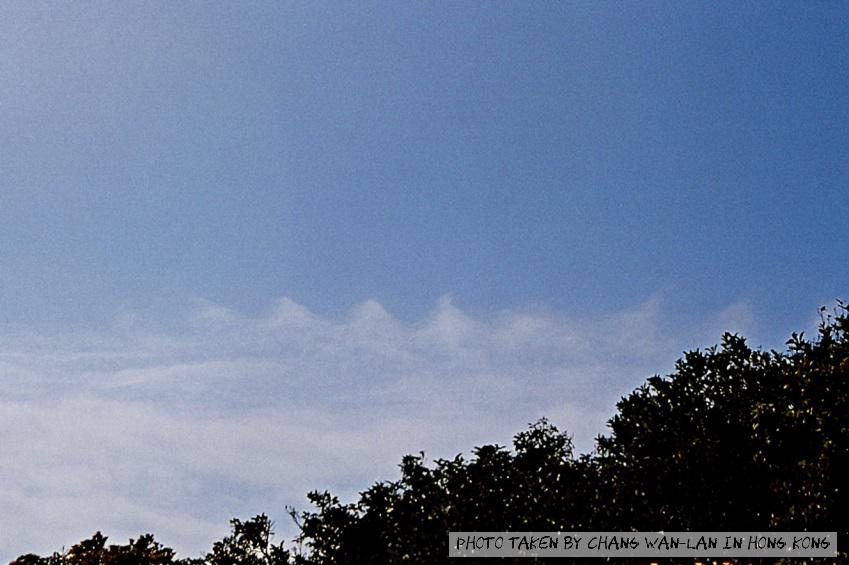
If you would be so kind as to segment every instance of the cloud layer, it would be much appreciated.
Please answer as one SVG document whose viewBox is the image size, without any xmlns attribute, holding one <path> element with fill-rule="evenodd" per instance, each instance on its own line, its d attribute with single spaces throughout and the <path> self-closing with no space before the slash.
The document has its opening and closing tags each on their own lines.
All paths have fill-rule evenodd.
<svg viewBox="0 0 849 565">
<path fill-rule="evenodd" d="M 544 415 L 573 435 L 579 450 L 588 451 L 614 409 L 615 402 L 650 374 L 669 371 L 683 349 L 715 343 L 722 330 L 748 330 L 751 315 L 739 304 L 685 329 L 665 317 L 656 299 L 617 314 L 590 320 L 572 319 L 541 309 L 516 309 L 476 319 L 443 298 L 425 319 L 411 323 L 399 321 L 375 301 L 365 301 L 340 319 L 325 319 L 284 297 L 260 317 L 250 317 L 214 304 L 199 302 L 191 315 L 166 331 L 133 316 L 123 316 L 101 332 L 9 333 L 0 348 L 0 443 L 4 450 L 0 473 L 0 557 L 7 560 L 23 552 L 49 552 L 101 530 L 117 542 L 150 530 L 183 555 L 194 556 L 226 533 L 229 518 L 265 512 L 277 519 L 281 533 L 292 533 L 283 506 L 305 507 L 307 491 L 328 489 L 349 498 L 375 481 L 394 478 L 402 455 L 424 450 L 429 457 L 449 457 L 489 441 L 505 444 L 528 423 Z"/>
</svg>

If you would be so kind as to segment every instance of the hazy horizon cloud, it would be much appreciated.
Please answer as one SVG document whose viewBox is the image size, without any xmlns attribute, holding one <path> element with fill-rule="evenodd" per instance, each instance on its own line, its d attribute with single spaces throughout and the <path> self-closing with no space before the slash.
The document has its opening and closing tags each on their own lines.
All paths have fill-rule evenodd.
<svg viewBox="0 0 849 565">
<path fill-rule="evenodd" d="M 329 489 L 349 500 L 374 481 L 394 479 L 402 455 L 424 451 L 429 458 L 450 457 L 487 442 L 506 444 L 529 423 L 544 416 L 573 436 L 578 450 L 587 451 L 612 414 L 616 400 L 654 372 L 668 372 L 683 349 L 715 343 L 723 330 L 748 330 L 753 325 L 747 306 L 738 303 L 686 329 L 675 328 L 657 298 L 597 319 L 575 319 L 539 308 L 505 310 L 484 318 L 471 317 L 444 296 L 424 319 L 402 323 L 375 300 L 365 301 L 337 319 L 324 318 L 288 298 L 277 299 L 264 315 L 251 317 L 216 304 L 198 300 L 191 315 L 177 322 L 177 329 L 164 330 L 126 313 L 99 333 L 20 333 L 4 336 L 0 365 L 6 377 L 0 403 L 0 432 L 9 463 L 0 473 L 0 503 L 8 510 L 0 520 L 0 554 L 7 559 L 25 551 L 46 552 L 82 539 L 99 529 L 117 541 L 149 531 L 184 555 L 196 555 L 226 533 L 229 518 L 265 512 L 277 519 L 281 533 L 292 534 L 284 506 L 306 507 L 307 491 Z"/>
</svg>

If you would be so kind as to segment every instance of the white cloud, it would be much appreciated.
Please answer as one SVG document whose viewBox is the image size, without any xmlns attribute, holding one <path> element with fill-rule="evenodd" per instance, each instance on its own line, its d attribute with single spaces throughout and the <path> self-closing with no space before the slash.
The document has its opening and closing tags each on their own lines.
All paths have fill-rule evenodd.
<svg viewBox="0 0 849 565">
<path fill-rule="evenodd" d="M 401 456 L 423 450 L 431 457 L 449 457 L 487 442 L 507 443 L 530 422 L 545 416 L 574 435 L 577 446 L 586 451 L 613 412 L 615 401 L 652 373 L 668 371 L 683 348 L 714 343 L 720 335 L 716 323 L 751 324 L 751 313 L 739 304 L 689 328 L 673 327 L 655 299 L 620 314 L 580 321 L 542 310 L 510 310 L 477 320 L 443 298 L 424 321 L 401 323 L 373 299 L 357 306 L 341 319 L 325 319 L 284 297 L 263 316 L 252 318 L 215 304 L 199 302 L 193 315 L 176 330 L 155 330 L 132 315 L 122 315 L 110 329 L 93 333 L 16 334 L 4 336 L 0 350 L 0 438 L 4 462 L 0 470 L 0 556 L 6 560 L 27 551 L 45 553 L 82 539 L 99 529 L 116 541 L 148 531 L 186 555 L 196 555 L 226 533 L 229 518 L 265 512 L 276 518 L 283 532 L 291 533 L 283 505 L 306 506 L 306 491 L 329 489 L 348 498 L 377 480 L 396 478 Z"/>
</svg>

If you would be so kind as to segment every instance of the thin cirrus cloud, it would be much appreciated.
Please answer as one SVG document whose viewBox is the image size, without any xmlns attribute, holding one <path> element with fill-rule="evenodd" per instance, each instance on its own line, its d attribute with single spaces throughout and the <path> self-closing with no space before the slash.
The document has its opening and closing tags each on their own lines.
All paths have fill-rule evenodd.
<svg viewBox="0 0 849 565">
<path fill-rule="evenodd" d="M 184 555 L 196 555 L 225 534 L 229 518 L 265 512 L 277 519 L 280 532 L 293 533 L 284 509 L 288 505 L 305 508 L 307 491 L 329 489 L 349 499 L 376 480 L 394 479 L 402 455 L 423 450 L 430 457 L 450 457 L 487 442 L 506 443 L 530 422 L 544 416 L 573 435 L 578 450 L 588 451 L 613 411 L 616 400 L 652 373 L 668 371 L 682 349 L 714 343 L 722 330 L 748 330 L 752 320 L 746 305 L 735 305 L 685 329 L 673 329 L 658 300 L 650 300 L 631 309 L 592 320 L 573 319 L 541 309 L 515 309 L 483 317 L 472 317 L 444 297 L 424 320 L 404 323 L 371 299 L 337 320 L 323 317 L 284 297 L 262 316 L 250 317 L 214 304 L 200 303 L 178 329 L 157 329 L 130 315 L 101 332 L 6 334 L 0 358 L 4 384 L 0 398 L 0 433 L 5 461 L 0 471 L 0 557 L 7 560 L 25 552 L 49 552 L 101 530 L 115 541 L 149 531 Z"/>
</svg>

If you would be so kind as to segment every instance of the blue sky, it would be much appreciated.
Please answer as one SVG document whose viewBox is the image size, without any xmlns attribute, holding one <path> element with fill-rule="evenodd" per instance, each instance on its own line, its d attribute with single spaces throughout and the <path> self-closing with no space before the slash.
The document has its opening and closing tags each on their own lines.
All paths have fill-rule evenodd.
<svg viewBox="0 0 849 565">
<path fill-rule="evenodd" d="M 4 476 L 6 500 L 22 515 L 18 543 L 0 539 L 0 553 L 52 550 L 101 528 L 124 536 L 149 528 L 183 551 L 199 551 L 235 512 L 276 512 L 313 487 L 296 469 L 349 493 L 392 473 L 403 452 L 431 448 L 441 457 L 489 440 L 504 443 L 530 419 L 549 414 L 588 449 L 618 397 L 653 372 L 669 372 L 681 350 L 716 343 L 722 330 L 739 330 L 768 347 L 779 347 L 791 331 L 812 328 L 818 307 L 849 296 L 846 239 L 849 223 L 849 10 L 843 3 L 578 3 L 35 3 L 13 2 L 0 5 L 0 319 L 5 344 L 0 352 L 0 417 L 13 429 L 34 418 L 44 421 L 41 431 L 10 431 L 4 441 L 20 449 L 20 473 Z M 165 511 L 140 466 L 160 467 L 126 454 L 126 467 L 112 467 L 109 448 L 122 449 L 120 429 L 154 449 L 193 444 L 174 427 L 230 437 L 234 457 L 262 465 L 238 449 L 255 430 L 271 426 L 284 445 L 308 433 L 314 446 L 282 468 L 275 448 L 260 442 L 277 474 L 254 476 L 207 452 L 159 465 L 173 480 L 175 506 Z M 427 394 L 451 378 L 490 399 L 442 406 Z M 88 438 L 102 445 L 78 461 L 49 454 Z M 346 469 L 332 462 L 340 445 L 377 464 Z M 38 465 L 57 467 L 57 476 L 101 476 L 76 483 L 31 473 Z M 441 419 L 470 417 L 466 432 L 441 430 Z M 390 428 L 396 432 L 377 456 L 366 447 Z M 327 470 L 318 473 L 307 463 L 323 445 Z M 93 416 L 70 433 L 66 422 L 78 419 L 77 405 Z M 25 522 L 54 524 L 41 538 Z M 68 522 L 69 505 L 88 517 Z M 338 397 L 339 386 L 360 391 Z M 307 424 L 319 415 L 321 432 Z"/>
</svg>

